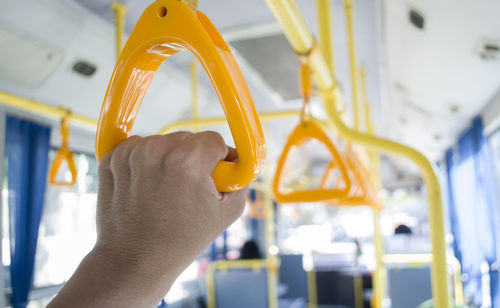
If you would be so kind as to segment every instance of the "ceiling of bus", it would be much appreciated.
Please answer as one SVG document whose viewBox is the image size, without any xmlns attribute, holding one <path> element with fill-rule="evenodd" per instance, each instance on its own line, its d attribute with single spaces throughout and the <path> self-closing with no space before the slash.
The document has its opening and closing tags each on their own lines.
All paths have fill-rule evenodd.
<svg viewBox="0 0 500 308">
<path fill-rule="evenodd" d="M 500 87 L 500 60 L 482 60 L 479 47 L 483 41 L 500 42 L 500 20 L 494 14 L 500 11 L 500 2 L 493 0 L 482 0 L 457 3 L 451 0 L 436 1 L 426 0 L 356 0 L 355 22 L 358 63 L 367 70 L 367 92 L 377 133 L 417 147 L 432 159 L 439 159 L 445 150 L 468 124 L 471 117 L 477 114 Z M 109 6 L 111 0 L 17 0 L 0 3 L 0 90 L 35 99 L 52 105 L 70 107 L 74 112 L 96 119 L 115 62 L 113 16 Z M 297 89 L 297 61 L 263 0 L 199 0 L 199 9 L 207 14 L 232 47 L 250 88 L 258 110 L 262 112 L 284 109 L 299 109 L 301 103 Z M 190 117 L 190 83 L 188 65 L 193 55 L 183 53 L 174 56 L 163 64 L 149 89 L 134 127 L 134 133 L 153 134 L 167 124 Z M 332 0 L 336 75 L 343 93 L 346 105 L 350 107 L 351 93 L 344 17 L 341 0 Z M 202 117 L 222 115 L 222 110 L 207 77 L 200 73 L 200 101 Z M 293 119 L 273 125 L 267 141 L 278 150 L 271 153 L 271 158 L 277 156 L 285 138 L 297 120 Z M 128 7 L 126 29 L 129 33 L 145 7 L 153 1 L 135 0 L 121 0 Z M 316 16 L 314 0 L 297 0 L 298 4 L 310 28 L 316 33 Z M 81 60 L 88 61 L 98 68 L 91 78 L 75 74 L 72 70 L 74 63 Z M 418 10 L 425 18 L 424 30 L 417 29 L 408 21 L 409 9 Z M 320 101 L 314 100 L 316 115 L 323 116 Z M 224 135 L 230 139 L 227 128 Z"/>
</svg>

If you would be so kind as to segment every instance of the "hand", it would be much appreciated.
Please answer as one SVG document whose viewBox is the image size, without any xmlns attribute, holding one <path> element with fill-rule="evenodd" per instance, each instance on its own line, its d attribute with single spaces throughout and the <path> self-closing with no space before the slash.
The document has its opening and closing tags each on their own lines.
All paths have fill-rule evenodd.
<svg viewBox="0 0 500 308">
<path fill-rule="evenodd" d="M 236 151 L 226 146 L 221 136 L 213 132 L 192 133 L 181 132 L 162 136 L 143 137 L 133 136 L 124 141 L 103 158 L 99 166 L 99 185 L 97 215 L 97 244 L 62 291 L 48 307 L 78 307 L 154 307 L 166 293 L 178 275 L 224 230 L 242 214 L 246 190 L 228 193 L 221 193 L 217 191 L 211 174 L 220 160 L 236 160 Z"/>
</svg>

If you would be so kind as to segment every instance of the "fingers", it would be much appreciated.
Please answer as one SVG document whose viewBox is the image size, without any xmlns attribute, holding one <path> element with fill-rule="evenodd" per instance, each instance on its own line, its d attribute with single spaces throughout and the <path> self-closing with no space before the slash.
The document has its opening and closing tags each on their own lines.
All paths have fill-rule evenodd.
<svg viewBox="0 0 500 308">
<path fill-rule="evenodd" d="M 230 150 L 229 150 L 220 134 L 212 131 L 206 131 L 194 134 L 187 139 L 186 143 L 182 149 L 183 157 L 192 168 L 198 168 L 199 170 L 208 174 L 212 174 L 217 164 L 221 161 L 226 159 Z M 231 153 L 231 157 L 235 157 L 235 151 Z"/>
<path fill-rule="evenodd" d="M 99 166 L 99 170 L 101 168 L 103 173 L 107 169 L 111 171 L 113 175 L 118 176 L 127 175 L 129 172 L 128 164 L 127 164 L 129 157 L 130 153 L 137 144 L 141 141 L 141 137 L 137 136 L 131 136 L 119 144 L 103 157 Z"/>
<path fill-rule="evenodd" d="M 141 142 L 137 144 L 130 154 L 129 161 L 129 165 L 148 166 L 161 164 L 167 155 L 181 145 L 185 143 L 192 134 L 191 132 L 182 131 L 180 132 L 176 132 L 165 135 L 156 135 L 142 138 Z"/>
<path fill-rule="evenodd" d="M 224 159 L 225 161 L 236 162 L 238 158 L 238 156 L 237 152 L 235 148 L 231 147 L 228 146 L 228 152 L 225 159 Z"/>
<path fill-rule="evenodd" d="M 217 209 L 221 218 L 222 218 L 226 228 L 232 224 L 236 220 L 241 216 L 244 210 L 245 206 L 246 197 L 248 192 L 248 188 L 245 188 L 238 191 L 230 192 L 223 193 L 223 197 L 220 203 L 220 207 Z"/>
</svg>

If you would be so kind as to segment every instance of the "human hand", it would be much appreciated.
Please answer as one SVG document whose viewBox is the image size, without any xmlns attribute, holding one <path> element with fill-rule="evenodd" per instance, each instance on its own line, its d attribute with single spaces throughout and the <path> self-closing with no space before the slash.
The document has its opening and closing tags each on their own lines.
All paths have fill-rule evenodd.
<svg viewBox="0 0 500 308">
<path fill-rule="evenodd" d="M 60 294 L 64 298 L 68 286 L 75 285 L 72 289 L 92 288 L 93 304 L 98 303 L 96 307 L 154 307 L 166 293 L 177 276 L 224 230 L 243 212 L 246 190 L 227 193 L 218 193 L 211 175 L 220 160 L 236 160 L 236 151 L 226 146 L 221 136 L 213 132 L 190 133 L 179 132 L 163 136 L 153 136 L 144 138 L 133 136 L 124 141 L 103 158 L 99 166 L 99 186 L 97 216 L 97 228 L 98 238 L 95 247 Z M 72 284 L 80 271 L 86 271 L 89 278 L 83 280 L 92 282 L 83 284 L 77 280 Z M 111 285 L 113 295 L 99 289 Z M 72 300 L 72 307 L 78 307 Z M 80 307 L 91 307 L 87 304 Z"/>
</svg>

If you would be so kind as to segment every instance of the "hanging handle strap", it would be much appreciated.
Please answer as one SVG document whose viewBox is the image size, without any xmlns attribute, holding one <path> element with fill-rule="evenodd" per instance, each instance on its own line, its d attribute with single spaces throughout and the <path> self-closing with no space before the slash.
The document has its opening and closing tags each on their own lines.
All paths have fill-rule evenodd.
<svg viewBox="0 0 500 308">
<path fill-rule="evenodd" d="M 72 186 L 76 184 L 77 172 L 76 166 L 74 161 L 73 154 L 69 147 L 70 129 L 70 120 L 72 116 L 71 111 L 67 110 L 65 116 L 62 118 L 60 132 L 62 141 L 61 146 L 56 155 L 52 164 L 49 174 L 49 181 L 50 185 L 57 186 Z M 62 163 L 66 160 L 68 167 L 71 174 L 71 179 L 68 181 L 58 181 L 57 176 Z"/>
</svg>

